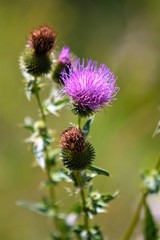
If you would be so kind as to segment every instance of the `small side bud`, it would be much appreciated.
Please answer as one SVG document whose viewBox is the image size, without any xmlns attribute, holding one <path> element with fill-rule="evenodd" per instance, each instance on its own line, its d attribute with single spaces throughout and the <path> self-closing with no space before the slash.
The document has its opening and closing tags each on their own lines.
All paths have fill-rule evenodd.
<svg viewBox="0 0 160 240">
<path fill-rule="evenodd" d="M 62 81 L 61 74 L 62 70 L 64 70 L 64 68 L 68 75 L 69 73 L 69 67 L 71 67 L 72 59 L 71 53 L 70 52 L 70 48 L 68 47 L 63 47 L 61 52 L 58 58 L 57 62 L 54 67 L 52 77 L 54 82 L 63 84 L 63 79 Z"/>
<path fill-rule="evenodd" d="M 61 136 L 60 143 L 62 150 L 62 159 L 64 166 L 71 170 L 78 170 L 80 171 L 85 169 L 91 165 L 94 160 L 95 156 L 95 152 L 93 146 L 87 141 L 86 140 L 85 136 L 81 129 L 78 128 L 74 126 L 72 126 L 64 131 Z"/>
</svg>

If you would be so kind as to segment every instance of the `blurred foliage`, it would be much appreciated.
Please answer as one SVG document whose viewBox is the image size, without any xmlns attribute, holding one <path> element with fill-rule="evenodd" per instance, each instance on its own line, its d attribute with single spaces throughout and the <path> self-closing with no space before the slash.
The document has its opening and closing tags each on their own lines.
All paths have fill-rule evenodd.
<svg viewBox="0 0 160 240">
<path fill-rule="evenodd" d="M 49 226 L 45 219 L 16 206 L 15 202 L 19 199 L 30 199 L 38 201 L 43 193 L 39 189 L 39 181 L 46 176 L 37 168 L 30 168 L 33 161 L 32 154 L 26 150 L 26 146 L 23 142 L 27 135 L 25 131 L 19 127 L 25 116 L 30 115 L 37 120 L 37 107 L 35 102 L 29 103 L 25 97 L 22 79 L 18 64 L 18 58 L 24 47 L 28 34 L 33 28 L 45 23 L 52 24 L 58 34 L 56 51 L 65 44 L 69 45 L 71 49 L 77 56 L 96 59 L 100 63 L 105 63 L 118 77 L 118 84 L 121 88 L 113 107 L 108 109 L 103 113 L 97 114 L 91 132 L 91 140 L 94 144 L 97 154 L 95 165 L 108 169 L 112 176 L 110 179 L 99 177 L 96 183 L 100 191 L 109 191 L 120 190 L 120 195 L 111 206 L 107 214 L 97 218 L 97 223 L 100 219 L 105 233 L 112 239 L 119 239 L 129 220 L 132 215 L 132 207 L 134 206 L 139 189 L 139 171 L 151 166 L 159 150 L 158 138 L 151 137 L 159 119 L 158 109 L 160 105 L 160 78 L 159 69 L 160 59 L 159 55 L 160 47 L 159 43 L 160 37 L 160 0 L 140 0 L 114 0 L 86 1 L 60 0 L 18 1 L 0 0 L 0 25 L 1 33 L 0 56 L 1 69 L 0 74 L 0 162 L 0 191 L 1 195 L 0 202 L 1 207 L 0 222 L 0 239 L 10 240 L 47 239 Z M 58 121 L 51 117 L 48 122 L 57 129 L 57 135 L 68 126 L 68 122 L 75 122 L 75 117 L 66 110 Z M 63 188 L 58 192 L 62 200 L 59 204 L 63 207 L 71 202 L 71 198 L 65 199 Z"/>
</svg>

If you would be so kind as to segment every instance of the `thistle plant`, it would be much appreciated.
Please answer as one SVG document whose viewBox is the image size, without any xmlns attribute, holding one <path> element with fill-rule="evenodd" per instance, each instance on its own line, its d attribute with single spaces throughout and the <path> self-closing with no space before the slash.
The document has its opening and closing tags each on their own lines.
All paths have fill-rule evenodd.
<svg viewBox="0 0 160 240">
<path fill-rule="evenodd" d="M 41 202 L 35 203 L 28 201 L 19 201 L 17 204 L 52 219 L 53 224 L 50 233 L 51 239 L 58 240 L 69 240 L 73 239 L 86 240 L 101 240 L 106 239 L 101 229 L 99 224 L 93 224 L 92 220 L 97 214 L 105 212 L 109 202 L 115 199 L 118 193 L 101 193 L 94 188 L 93 180 L 96 176 L 101 175 L 105 178 L 110 176 L 109 172 L 97 166 L 96 152 L 94 147 L 88 138 L 94 118 L 99 111 L 103 111 L 115 101 L 119 88 L 117 85 L 117 79 L 105 64 L 100 64 L 96 61 L 77 58 L 71 51 L 68 46 L 64 46 L 58 54 L 55 50 L 57 34 L 49 25 L 43 25 L 32 31 L 29 37 L 24 50 L 20 57 L 20 66 L 25 82 L 25 88 L 26 96 L 30 102 L 34 97 L 37 101 L 38 113 L 38 119 L 34 120 L 29 117 L 25 119 L 23 126 L 30 131 L 30 136 L 25 140 L 30 143 L 38 166 L 44 171 L 46 175 L 42 185 L 48 192 L 47 196 L 42 196 Z M 142 204 L 145 208 L 150 220 L 152 219 L 150 210 L 145 200 L 150 191 L 148 187 L 148 175 L 154 179 L 157 185 L 152 192 L 158 192 L 160 187 L 159 180 L 159 162 L 153 171 L 143 173 L 142 178 L 146 187 L 142 194 L 142 199 L 131 224 L 124 237 L 123 240 L 129 240 L 137 223 Z M 62 129 L 60 137 L 56 135 L 54 130 L 49 128 L 48 121 L 48 115 L 51 114 L 53 118 L 60 117 L 64 106 L 77 117 L 77 123 L 67 123 L 66 129 Z M 62 209 L 59 203 L 63 200 L 57 198 L 57 186 L 67 185 L 66 197 L 75 199 L 75 203 L 68 209 Z M 50 89 L 46 97 L 42 97 L 41 93 L 48 84 Z M 155 221 L 151 221 L 153 226 Z M 145 240 L 150 240 L 146 236 Z M 159 238 L 151 238 L 156 240 Z"/>
<path fill-rule="evenodd" d="M 79 189 L 82 205 L 81 211 L 84 217 L 83 224 L 77 226 L 76 232 L 77 232 L 79 239 L 104 239 L 103 235 L 98 226 L 90 226 L 89 219 L 100 212 L 103 212 L 108 202 L 115 198 L 116 194 L 111 195 L 101 194 L 97 191 L 95 191 L 91 180 L 94 176 L 93 174 L 88 174 L 86 170 L 90 170 L 93 173 L 109 176 L 108 172 L 94 166 L 93 164 L 95 157 L 95 151 L 92 145 L 88 142 L 87 137 L 93 116 L 99 109 L 104 107 L 113 101 L 115 96 L 119 89 L 116 85 L 116 80 L 112 72 L 103 64 L 98 66 L 97 62 L 90 60 L 85 61 L 83 58 L 82 63 L 79 58 L 73 66 L 68 66 L 68 70 L 62 70 L 61 76 L 63 83 L 63 87 L 61 91 L 62 94 L 66 94 L 69 98 L 68 107 L 77 117 L 77 126 L 72 126 L 64 131 L 61 137 L 62 159 L 63 163 L 71 172 L 75 187 Z M 81 119 L 88 117 L 86 124 L 82 128 Z M 88 192 L 86 198 L 86 191 L 88 187 Z"/>
</svg>

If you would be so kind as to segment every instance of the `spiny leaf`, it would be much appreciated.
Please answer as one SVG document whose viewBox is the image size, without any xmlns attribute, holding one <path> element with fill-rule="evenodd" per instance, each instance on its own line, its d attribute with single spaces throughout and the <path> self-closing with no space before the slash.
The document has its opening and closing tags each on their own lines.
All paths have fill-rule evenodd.
<svg viewBox="0 0 160 240">
<path fill-rule="evenodd" d="M 53 209 L 49 208 L 48 206 L 43 203 L 37 203 L 25 201 L 18 201 L 16 204 L 19 206 L 21 206 L 32 211 L 37 213 L 41 215 L 48 216 L 53 216 L 54 214 L 54 213 Z"/>
<path fill-rule="evenodd" d="M 34 120 L 32 118 L 28 117 L 27 116 L 24 120 L 24 122 L 23 127 L 31 131 L 32 132 L 34 132 Z"/>
<path fill-rule="evenodd" d="M 88 136 L 90 129 L 92 123 L 94 119 L 94 117 L 93 116 L 89 118 L 83 127 L 83 129 L 85 136 Z"/>
<path fill-rule="evenodd" d="M 158 136 L 156 135 L 160 134 L 160 120 L 157 125 L 155 131 L 154 129 L 153 137 Z"/>
<path fill-rule="evenodd" d="M 58 171 L 51 174 L 52 182 L 55 184 L 61 181 L 72 182 L 72 181 L 68 175 L 64 172 L 61 170 L 62 171 Z"/>
<path fill-rule="evenodd" d="M 105 170 L 92 165 L 93 166 L 89 166 L 88 169 L 93 172 L 99 175 L 101 175 L 110 176 L 109 172 Z"/>
<path fill-rule="evenodd" d="M 145 212 L 144 227 L 144 236 L 145 238 L 143 239 L 148 240 L 158 240 L 158 230 L 154 219 L 151 211 L 147 203 L 145 203 Z"/>
<path fill-rule="evenodd" d="M 31 100 L 31 97 L 34 91 L 35 85 L 35 80 L 31 79 L 27 82 L 26 91 L 26 96 L 29 101 Z"/>
<path fill-rule="evenodd" d="M 62 101 L 60 102 L 60 101 L 54 104 L 53 103 L 48 105 L 47 108 L 48 111 L 53 114 L 57 116 L 58 116 L 58 113 L 57 112 L 62 109 L 62 108 L 66 106 L 66 101 Z"/>
<path fill-rule="evenodd" d="M 86 228 L 82 225 L 78 225 L 75 229 L 76 230 L 74 230 L 78 238 L 78 240 L 94 240 L 92 239 L 97 240 L 104 240 L 103 234 L 102 233 L 100 229 L 99 230 L 99 226 L 94 226 L 87 231 L 86 232 Z"/>
</svg>

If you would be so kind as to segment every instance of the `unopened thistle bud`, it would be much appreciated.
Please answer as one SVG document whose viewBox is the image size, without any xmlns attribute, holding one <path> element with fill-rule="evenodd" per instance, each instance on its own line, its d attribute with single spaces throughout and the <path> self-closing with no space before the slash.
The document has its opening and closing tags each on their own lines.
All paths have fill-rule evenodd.
<svg viewBox="0 0 160 240">
<path fill-rule="evenodd" d="M 30 35 L 26 48 L 23 54 L 21 55 L 20 60 L 20 66 L 23 72 L 31 75 L 32 76 L 37 77 L 41 76 L 50 72 L 52 64 L 52 55 L 50 54 L 52 49 L 53 49 L 55 43 L 56 35 L 51 27 L 47 26 L 41 26 L 33 31 Z"/>
<path fill-rule="evenodd" d="M 83 170 L 90 166 L 94 160 L 95 156 L 95 152 L 93 146 L 87 141 L 86 140 L 85 136 L 81 129 L 78 128 L 74 126 L 73 126 L 71 127 L 70 127 L 63 132 L 61 136 L 60 143 L 62 150 L 62 159 L 64 166 L 71 170 Z"/>
</svg>

